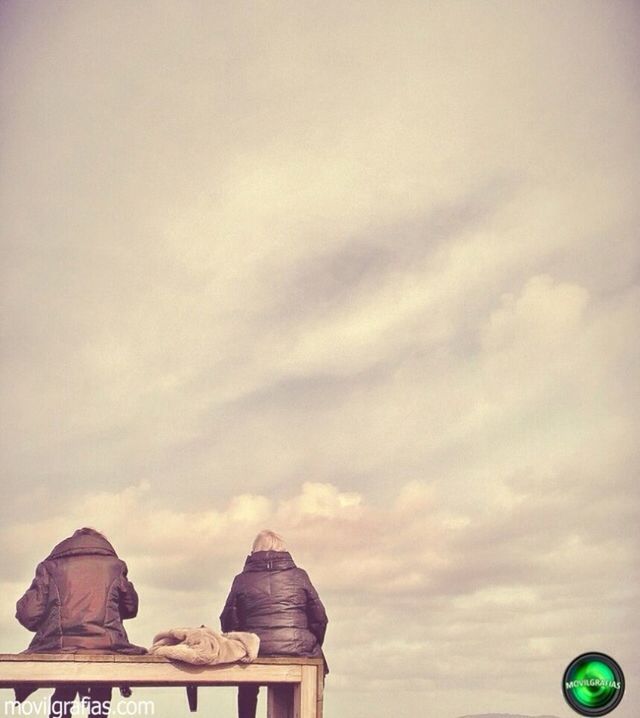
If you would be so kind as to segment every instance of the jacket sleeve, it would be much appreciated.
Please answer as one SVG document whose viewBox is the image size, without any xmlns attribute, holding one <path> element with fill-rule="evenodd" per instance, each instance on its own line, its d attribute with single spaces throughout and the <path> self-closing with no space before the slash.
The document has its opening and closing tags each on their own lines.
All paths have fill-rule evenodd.
<svg viewBox="0 0 640 718">
<path fill-rule="evenodd" d="M 121 576 L 119 588 L 119 611 L 122 620 L 133 618 L 137 615 L 139 601 L 137 593 L 132 582 L 127 579 L 128 570 L 126 564 L 123 563 L 123 572 Z"/>
<path fill-rule="evenodd" d="M 221 628 L 223 632 L 236 631 L 244 629 L 240 624 L 237 602 L 238 576 L 236 577 L 233 582 L 222 612 L 220 616 Z"/>
<path fill-rule="evenodd" d="M 309 629 L 316 637 L 320 646 L 322 646 L 325 636 L 328 620 L 324 606 L 320 599 L 316 590 L 305 572 L 306 582 L 305 590 L 307 595 L 306 612 Z"/>
<path fill-rule="evenodd" d="M 49 588 L 49 575 L 43 563 L 40 563 L 37 568 L 35 576 L 29 588 L 16 604 L 16 617 L 21 624 L 29 630 L 33 631 L 37 630 L 46 612 Z"/>
</svg>

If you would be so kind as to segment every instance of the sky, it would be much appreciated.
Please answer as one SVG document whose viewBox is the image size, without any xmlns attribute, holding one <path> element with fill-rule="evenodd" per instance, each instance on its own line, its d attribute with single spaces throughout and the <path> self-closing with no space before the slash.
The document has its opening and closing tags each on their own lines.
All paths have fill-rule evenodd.
<svg viewBox="0 0 640 718">
<path fill-rule="evenodd" d="M 224 599 L 260 528 L 282 533 L 295 560 L 308 571 L 329 612 L 325 718 L 452 717 L 481 712 L 571 716 L 559 688 L 565 665 L 585 650 L 599 650 L 616 657 L 628 678 L 627 694 L 614 716 L 628 718 L 639 701 L 638 477 L 640 246 L 638 241 L 639 9 L 632 1 L 268 2 L 5 0 L 0 3 L 0 211 L 2 326 L 0 362 L 0 632 L 3 652 L 21 651 L 32 636 L 14 620 L 15 603 L 54 544 L 82 525 L 94 526 L 111 538 L 140 594 L 140 616 L 127 624 L 131 641 L 149 646 L 155 633 L 176 625 L 217 625 Z M 186 698 L 167 689 L 139 693 L 159 698 L 156 715 L 187 715 Z M 201 695 L 201 709 L 233 715 L 233 690 L 213 689 Z"/>
</svg>

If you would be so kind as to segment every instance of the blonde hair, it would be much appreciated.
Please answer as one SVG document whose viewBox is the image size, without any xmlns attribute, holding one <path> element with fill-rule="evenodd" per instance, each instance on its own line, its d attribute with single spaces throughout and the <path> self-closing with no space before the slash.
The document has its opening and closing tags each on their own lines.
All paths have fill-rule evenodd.
<svg viewBox="0 0 640 718">
<path fill-rule="evenodd" d="M 260 551 L 286 551 L 285 543 L 281 536 L 273 531 L 269 530 L 263 530 L 259 532 L 254 540 L 252 547 L 252 553 Z"/>
</svg>

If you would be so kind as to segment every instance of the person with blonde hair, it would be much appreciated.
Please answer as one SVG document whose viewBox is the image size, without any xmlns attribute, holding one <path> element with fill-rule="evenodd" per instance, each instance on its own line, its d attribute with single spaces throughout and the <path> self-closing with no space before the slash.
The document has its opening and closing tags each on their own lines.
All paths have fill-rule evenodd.
<svg viewBox="0 0 640 718">
<path fill-rule="evenodd" d="M 242 572 L 235 577 L 220 618 L 222 631 L 247 631 L 255 633 L 260 637 L 259 656 L 297 656 L 324 657 L 322 649 L 328 620 L 325 609 L 306 572 L 295 564 L 281 536 L 269 529 L 258 532 L 252 546 L 252 552 L 247 558 Z M 247 684 L 240 687 L 238 693 L 238 718 L 255 718 L 259 686 L 255 684 Z M 325 661 L 325 673 L 329 672 Z"/>
<path fill-rule="evenodd" d="M 271 551 L 284 552 L 286 549 L 284 542 L 281 536 L 270 530 L 263 530 L 259 532 L 254 540 L 252 547 L 252 553 L 263 551 Z"/>
</svg>

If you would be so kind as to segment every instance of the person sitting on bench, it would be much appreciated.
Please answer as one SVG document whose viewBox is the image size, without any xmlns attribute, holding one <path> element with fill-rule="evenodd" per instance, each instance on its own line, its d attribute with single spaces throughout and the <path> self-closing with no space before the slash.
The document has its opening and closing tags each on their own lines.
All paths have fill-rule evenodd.
<svg viewBox="0 0 640 718">
<path fill-rule="evenodd" d="M 254 541 L 251 554 L 247 558 L 242 572 L 234 579 L 220 619 L 223 631 L 249 631 L 257 634 L 260 639 L 259 656 L 297 656 L 324 657 L 322 649 L 327 623 L 325 609 L 306 572 L 296 566 L 281 537 L 272 531 L 264 530 L 257 535 Z M 255 684 L 247 684 L 238 689 L 238 718 L 255 718 L 259 687 Z"/>
<path fill-rule="evenodd" d="M 136 617 L 138 609 L 138 597 L 134 587 L 127 577 L 127 566 L 117 555 L 109 541 L 99 532 L 91 528 L 81 528 L 55 546 L 49 556 L 37 566 L 35 577 L 30 587 L 17 603 L 16 619 L 35 635 L 26 652 L 47 653 L 67 652 L 144 654 L 147 649 L 130 644 L 122 620 Z M 112 686 L 98 684 L 86 687 L 62 686 L 56 688 L 51 700 L 51 718 L 68 718 L 77 693 L 84 700 L 89 700 L 89 715 L 104 718 L 108 715 Z"/>
</svg>

